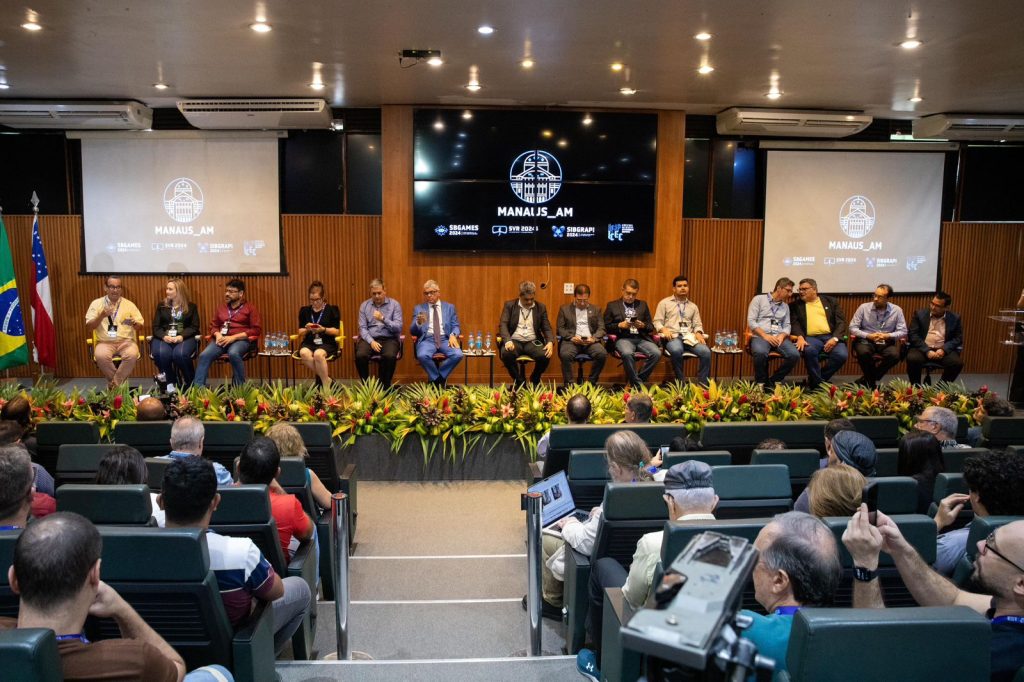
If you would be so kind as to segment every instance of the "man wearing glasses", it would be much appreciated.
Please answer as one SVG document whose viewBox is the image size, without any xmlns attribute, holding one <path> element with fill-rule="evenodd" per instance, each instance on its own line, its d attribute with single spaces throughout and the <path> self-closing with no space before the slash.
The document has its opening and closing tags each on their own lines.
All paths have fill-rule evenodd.
<svg viewBox="0 0 1024 682">
<path fill-rule="evenodd" d="M 597 384 L 602 370 L 607 358 L 607 352 L 601 342 L 605 336 L 604 320 L 601 309 L 589 303 L 591 288 L 585 284 L 576 284 L 574 291 L 574 302 L 560 306 L 557 318 L 557 332 L 560 337 L 559 354 L 562 369 L 563 385 L 567 386 L 573 383 L 573 363 L 577 355 L 586 354 L 591 358 L 591 368 L 588 380 L 590 384 Z"/>
<path fill-rule="evenodd" d="M 791 334 L 796 337 L 795 345 L 802 356 L 807 369 L 809 387 L 814 390 L 822 383 L 830 380 L 845 364 L 848 358 L 848 349 L 843 339 L 847 329 L 845 316 L 835 297 L 818 294 L 816 280 L 806 277 L 799 282 L 798 289 L 800 300 L 790 305 L 792 322 Z M 827 359 L 825 369 L 821 367 L 820 358 L 823 353 Z"/>
<path fill-rule="evenodd" d="M 1024 664 L 1024 521 L 1016 521 L 995 530 L 984 541 L 979 541 L 970 583 L 982 593 L 969 592 L 959 589 L 951 582 L 929 568 L 915 549 L 903 536 L 896 524 L 881 512 L 877 512 L 877 527 L 870 523 L 866 505 L 862 505 L 849 522 L 842 538 L 854 561 L 855 573 L 853 604 L 854 608 L 883 608 L 882 592 L 876 573 L 880 549 L 891 555 L 902 579 L 919 606 L 966 606 L 991 619 L 991 679 L 1009 681 Z"/>
<path fill-rule="evenodd" d="M 460 325 L 454 304 L 440 301 L 439 284 L 434 280 L 429 280 L 423 284 L 424 303 L 416 305 L 413 311 L 413 320 L 410 327 L 410 334 L 418 338 L 415 350 L 417 359 L 426 372 L 430 383 L 445 387 L 449 375 L 464 357 L 459 344 Z M 445 356 L 439 366 L 433 359 L 435 354 L 441 354 Z"/>
<path fill-rule="evenodd" d="M 245 299 L 245 283 L 239 279 L 231 279 L 225 284 L 225 302 L 218 307 L 210 326 L 210 333 L 212 340 L 201 353 L 198 359 L 194 384 L 205 387 L 210 366 L 219 357 L 226 354 L 233 370 L 233 383 L 237 385 L 245 382 L 244 357 L 250 346 L 250 337 L 259 337 L 262 332 L 261 316 L 257 308 Z"/>
<path fill-rule="evenodd" d="M 753 359 L 756 382 L 764 385 L 766 391 L 771 391 L 777 383 L 783 381 L 799 360 L 801 354 L 790 340 L 791 326 L 789 302 L 793 292 L 794 282 L 786 276 L 777 280 L 771 293 L 757 294 L 749 303 L 747 315 L 748 328 L 751 333 L 750 348 Z M 779 353 L 783 359 L 776 371 L 769 377 L 769 353 L 773 351 Z"/>
<path fill-rule="evenodd" d="M 879 284 L 874 291 L 872 302 L 862 304 L 855 313 L 849 325 L 849 331 L 856 338 L 853 348 L 864 375 L 858 382 L 874 388 L 889 370 L 901 360 L 900 340 L 907 337 L 908 331 L 903 312 L 901 308 L 889 302 L 894 290 L 887 284 Z M 876 355 L 880 358 L 876 367 Z"/>
<path fill-rule="evenodd" d="M 123 289 L 122 278 L 115 276 L 108 276 L 105 281 L 106 296 L 93 300 L 87 311 L 85 321 L 86 328 L 93 336 L 95 361 L 101 372 L 108 382 L 108 389 L 122 384 L 127 378 L 141 355 L 136 341 L 137 331 L 144 323 L 143 317 L 136 305 L 122 296 Z M 114 359 L 115 355 L 120 357 L 120 366 L 115 366 Z"/>
<path fill-rule="evenodd" d="M 952 300 L 951 295 L 939 290 L 933 297 L 928 309 L 915 311 L 908 330 L 909 348 L 907 356 L 908 377 L 911 383 L 917 385 L 921 383 L 922 369 L 929 363 L 934 363 L 942 367 L 942 381 L 951 382 L 956 380 L 963 368 L 963 363 L 960 357 L 963 344 L 963 334 L 960 316 L 948 310 Z"/>
<path fill-rule="evenodd" d="M 539 384 L 544 371 L 547 367 L 553 354 L 555 337 L 545 306 L 536 300 L 536 285 L 531 281 L 522 281 L 519 286 L 519 297 L 504 303 L 499 323 L 499 334 L 503 343 L 500 354 L 500 358 L 517 386 L 522 383 L 525 377 L 521 377 L 517 358 L 525 356 L 533 359 L 535 366 L 530 378 L 531 383 L 535 386 Z"/>
</svg>

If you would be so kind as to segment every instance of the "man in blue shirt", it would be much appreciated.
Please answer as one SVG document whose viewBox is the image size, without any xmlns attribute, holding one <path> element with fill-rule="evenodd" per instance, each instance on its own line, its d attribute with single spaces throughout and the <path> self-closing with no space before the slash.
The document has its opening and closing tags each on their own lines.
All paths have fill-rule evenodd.
<svg viewBox="0 0 1024 682">
<path fill-rule="evenodd" d="M 371 356 L 379 356 L 379 380 L 385 388 L 390 388 L 401 343 L 400 338 L 403 326 L 401 305 L 395 300 L 387 297 L 384 282 L 380 279 L 373 279 L 370 284 L 370 298 L 362 303 L 359 308 L 358 325 L 359 337 L 356 343 L 355 361 L 360 378 L 364 381 L 369 378 L 369 363 Z"/>
<path fill-rule="evenodd" d="M 894 293 L 892 287 L 887 284 L 879 284 L 874 291 L 872 302 L 863 304 L 856 311 L 849 325 L 849 331 L 855 337 L 853 348 L 863 373 L 862 377 L 858 382 L 873 388 L 901 358 L 901 339 L 906 339 L 908 330 L 902 309 L 888 301 Z"/>
<path fill-rule="evenodd" d="M 750 345 L 754 365 L 755 381 L 764 385 L 766 391 L 771 391 L 777 383 L 783 381 L 800 359 L 800 353 L 789 338 L 791 330 L 789 303 L 793 292 L 794 282 L 786 276 L 778 279 L 772 292 L 756 295 L 749 304 L 747 316 L 748 328 L 752 335 Z M 773 351 L 779 353 L 783 359 L 776 371 L 769 377 L 768 372 L 769 353 Z"/>
<path fill-rule="evenodd" d="M 194 417 L 186 416 L 176 420 L 172 426 L 170 440 L 172 450 L 166 457 L 172 459 L 181 459 L 193 456 L 202 457 L 205 434 L 205 429 L 202 422 Z M 220 463 L 212 462 L 216 475 L 218 488 L 233 485 L 233 479 L 229 471 Z"/>
</svg>

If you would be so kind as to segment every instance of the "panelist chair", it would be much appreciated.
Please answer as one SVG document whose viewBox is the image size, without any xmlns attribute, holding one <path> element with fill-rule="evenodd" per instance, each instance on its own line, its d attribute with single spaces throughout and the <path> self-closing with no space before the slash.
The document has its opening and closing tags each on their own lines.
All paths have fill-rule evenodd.
<svg viewBox="0 0 1024 682">
<path fill-rule="evenodd" d="M 516 358 L 517 368 L 517 375 L 514 383 L 517 385 L 522 385 L 527 383 L 527 378 L 528 374 L 526 369 L 529 364 L 536 363 L 532 357 L 525 355 L 521 355 Z M 501 349 L 504 339 L 500 336 L 496 336 L 495 341 L 497 345 L 497 355 L 500 360 Z M 557 343 L 555 345 L 557 350 Z"/>
<path fill-rule="evenodd" d="M 341 357 L 344 347 L 345 336 L 344 333 L 344 324 L 342 320 L 338 325 L 339 333 L 336 337 L 337 343 L 337 352 L 333 353 L 328 353 L 326 360 L 329 364 L 334 362 Z M 289 336 L 289 341 L 294 350 L 292 351 L 291 356 L 295 361 L 300 361 L 299 349 L 297 345 L 299 338 L 299 334 L 293 334 Z"/>
<path fill-rule="evenodd" d="M 85 338 L 86 346 L 89 352 L 89 356 L 93 363 L 96 364 L 94 352 L 96 343 L 98 343 L 98 337 L 95 329 L 90 337 Z M 142 349 L 145 343 L 147 337 L 139 333 L 136 340 L 137 345 L 140 349 L 140 356 L 143 354 Z M 112 359 L 115 369 L 120 366 L 122 359 L 119 354 L 115 354 Z"/>
<path fill-rule="evenodd" d="M 593 362 L 593 357 L 587 353 L 578 353 L 573 359 L 573 363 L 577 365 L 576 380 L 577 384 L 584 384 L 584 367 L 586 363 Z M 560 347 L 560 343 L 563 337 L 559 336 L 556 338 L 557 342 L 555 347 L 556 351 Z"/>
<path fill-rule="evenodd" d="M 259 351 L 259 343 L 260 337 L 253 335 L 248 336 L 249 346 L 245 353 L 242 356 L 242 360 L 246 362 L 257 356 Z M 215 358 L 214 362 L 218 364 L 230 364 L 228 353 L 224 351 Z M 201 338 L 206 342 L 207 346 L 213 342 L 214 337 L 211 335 L 206 335 Z"/>
<path fill-rule="evenodd" d="M 398 349 L 395 360 L 396 364 L 403 358 L 404 352 L 404 343 L 406 338 L 404 334 L 400 334 L 398 338 Z M 376 366 L 378 369 L 378 376 L 379 374 L 379 364 L 381 360 L 381 354 L 375 353 L 368 358 L 372 366 Z M 354 343 L 358 342 L 359 338 L 358 334 L 351 337 Z"/>
</svg>

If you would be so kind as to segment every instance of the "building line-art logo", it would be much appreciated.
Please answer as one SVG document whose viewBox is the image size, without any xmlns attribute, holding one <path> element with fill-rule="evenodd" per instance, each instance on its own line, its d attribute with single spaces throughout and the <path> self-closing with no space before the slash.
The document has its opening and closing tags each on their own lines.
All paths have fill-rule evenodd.
<svg viewBox="0 0 1024 682">
<path fill-rule="evenodd" d="M 512 191 L 521 200 L 530 204 L 544 203 L 553 199 L 560 189 L 562 182 L 562 170 L 557 158 L 548 152 L 541 150 L 529 150 L 516 157 L 510 168 L 509 178 Z"/>
<path fill-rule="evenodd" d="M 166 186 L 163 196 L 163 206 L 168 216 L 173 220 L 180 223 L 187 223 L 193 221 L 202 213 L 204 206 L 203 192 L 198 183 L 189 178 L 181 177 L 173 180 Z"/>
<path fill-rule="evenodd" d="M 858 239 L 866 236 L 874 227 L 876 219 L 873 203 L 864 195 L 853 195 L 844 201 L 839 212 L 839 223 L 843 232 L 852 239 Z"/>
</svg>

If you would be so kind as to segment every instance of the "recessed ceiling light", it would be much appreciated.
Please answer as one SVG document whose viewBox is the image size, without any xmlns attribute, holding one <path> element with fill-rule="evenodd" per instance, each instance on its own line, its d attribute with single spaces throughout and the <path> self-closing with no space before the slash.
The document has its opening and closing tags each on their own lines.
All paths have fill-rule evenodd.
<svg viewBox="0 0 1024 682">
<path fill-rule="evenodd" d="M 563 138 L 558 140 L 557 145 L 562 148 L 564 148 L 568 146 L 568 140 L 567 140 Z"/>
<path fill-rule="evenodd" d="M 0 82 L 0 89 L 1 89 L 5 90 L 10 88 L 9 84 L 5 82 Z"/>
<path fill-rule="evenodd" d="M 477 30 L 479 34 L 484 35 L 490 35 L 495 32 L 495 28 L 487 24 L 479 26 Z"/>
<path fill-rule="evenodd" d="M 325 84 L 321 81 L 315 81 L 308 84 L 308 87 L 312 89 L 317 91 L 325 89 Z"/>
<path fill-rule="evenodd" d="M 999 141 L 1000 143 L 1004 143 L 1008 140 L 1004 139 L 1000 139 Z"/>
<path fill-rule="evenodd" d="M 845 115 L 845 120 L 849 121 L 853 121 L 855 117 L 851 115 L 847 115 L 846 117 Z"/>
<path fill-rule="evenodd" d="M 252 31 L 259 33 L 268 33 L 272 30 L 272 26 L 264 21 L 260 20 L 253 23 L 249 26 Z"/>
<path fill-rule="evenodd" d="M 550 138 L 553 136 L 553 132 L 550 130 L 546 129 L 541 131 L 541 133 L 542 137 L 546 138 Z"/>
<path fill-rule="evenodd" d="M 427 64 L 433 67 L 438 67 L 444 64 L 443 59 L 439 56 L 434 56 L 427 59 Z"/>
<path fill-rule="evenodd" d="M 782 96 L 782 92 L 778 90 L 772 90 L 764 95 L 769 99 L 774 100 L 778 99 Z"/>
<path fill-rule="evenodd" d="M 474 117 L 473 116 L 472 112 L 470 110 L 466 110 L 462 113 L 461 117 L 465 120 L 470 120 Z"/>
<path fill-rule="evenodd" d="M 22 28 L 29 31 L 38 31 L 42 30 L 42 26 L 35 21 L 28 21 L 20 25 Z"/>
<path fill-rule="evenodd" d="M 482 87 L 479 83 L 474 81 L 467 84 L 463 87 L 472 92 L 476 92 L 482 89 Z"/>
<path fill-rule="evenodd" d="M 592 124 L 593 120 L 590 114 L 586 114 L 582 120 L 583 125 L 588 126 Z"/>
<path fill-rule="evenodd" d="M 698 68 L 698 73 L 705 75 L 712 73 L 715 69 L 711 65 L 705 64 Z"/>
<path fill-rule="evenodd" d="M 166 83 L 160 82 L 152 84 L 154 88 L 160 90 L 165 90 L 169 87 Z"/>
<path fill-rule="evenodd" d="M 444 130 L 445 126 L 443 122 L 444 121 L 438 120 L 433 124 L 434 129 L 439 131 Z"/>
<path fill-rule="evenodd" d="M 536 64 L 532 58 L 524 58 L 520 63 L 521 67 L 525 69 L 530 69 Z"/>
<path fill-rule="evenodd" d="M 620 62 L 613 62 L 610 66 L 610 67 L 612 71 L 617 72 L 622 71 L 624 67 L 624 64 Z"/>
<path fill-rule="evenodd" d="M 923 98 L 919 96 L 916 95 L 911 97 L 907 100 L 913 103 L 917 103 L 923 101 Z"/>
<path fill-rule="evenodd" d="M 693 36 L 697 41 L 706 41 L 711 39 L 712 35 L 706 31 L 702 31 Z"/>
<path fill-rule="evenodd" d="M 629 87 L 620 88 L 620 93 L 628 96 L 636 94 L 637 90 L 633 88 Z"/>
<path fill-rule="evenodd" d="M 911 38 L 913 39 L 908 39 L 900 43 L 900 47 L 907 50 L 912 50 L 918 48 L 922 43 L 920 40 Z"/>
</svg>

